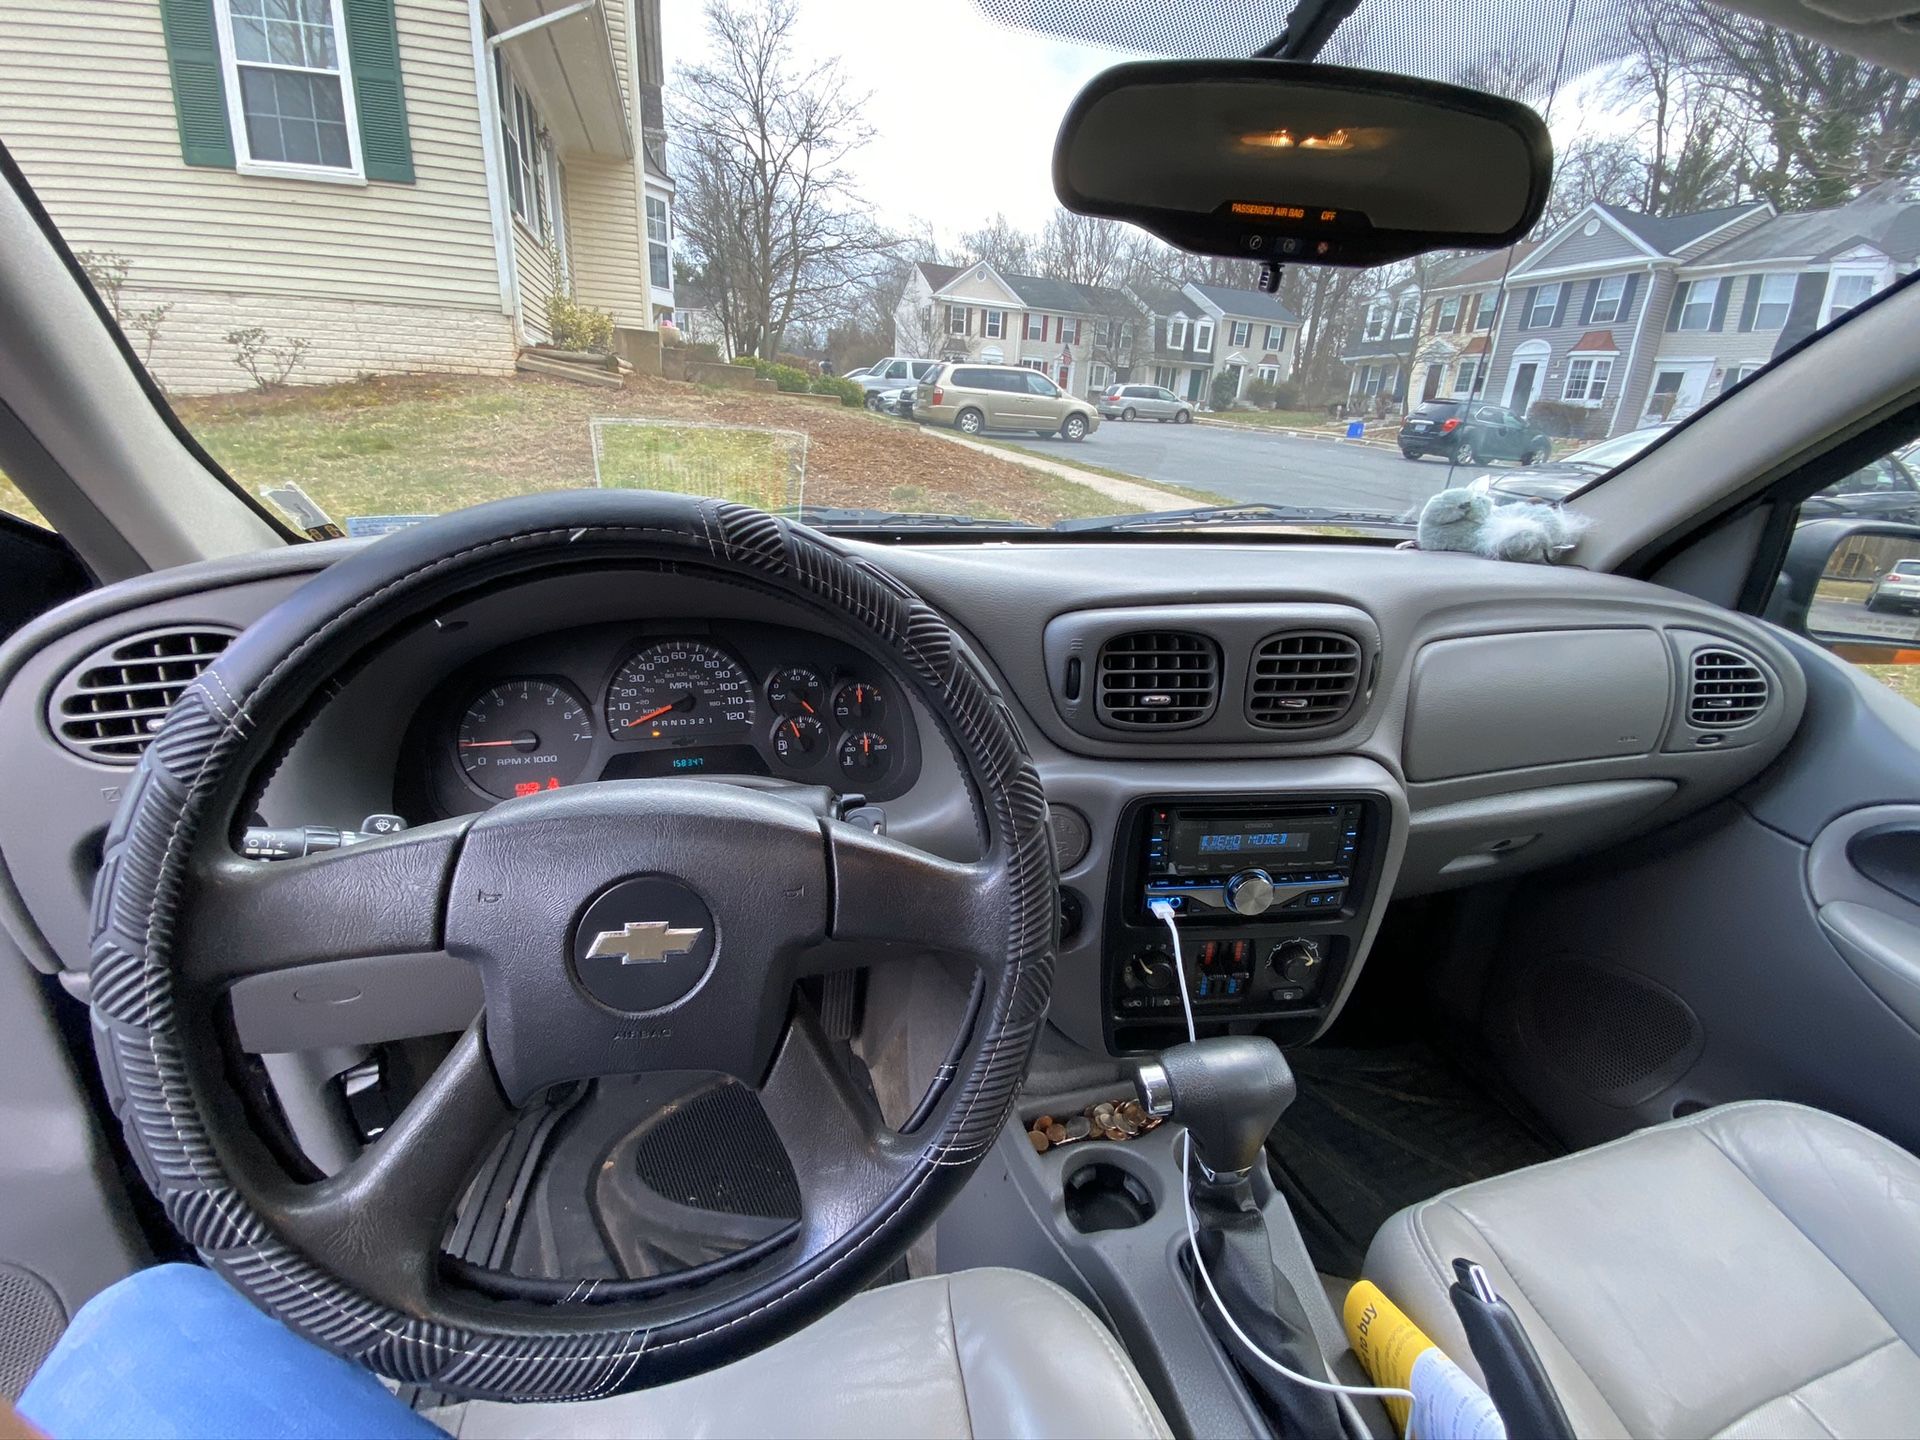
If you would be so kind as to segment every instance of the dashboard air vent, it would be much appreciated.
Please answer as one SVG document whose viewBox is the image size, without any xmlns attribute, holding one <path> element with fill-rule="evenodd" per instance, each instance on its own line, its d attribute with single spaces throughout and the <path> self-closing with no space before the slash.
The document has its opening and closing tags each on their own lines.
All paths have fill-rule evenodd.
<svg viewBox="0 0 1920 1440">
<path fill-rule="evenodd" d="M 1254 725 L 1276 729 L 1305 729 L 1331 725 L 1347 717 L 1360 691 L 1363 664 L 1361 647 L 1353 637 L 1336 632 L 1296 632 L 1266 637 L 1255 649 L 1248 688 L 1247 717 Z"/>
<path fill-rule="evenodd" d="M 1722 729 L 1746 725 L 1759 717 L 1767 706 L 1771 690 L 1765 674 L 1753 660 L 1741 653 L 1727 648 L 1704 647 L 1693 652 L 1688 700 L 1688 720 L 1693 726 Z"/>
<path fill-rule="evenodd" d="M 176 627 L 145 632 L 119 641 L 91 655 L 67 675 L 56 688 L 50 704 L 49 724 L 66 748 L 86 758 L 110 764 L 135 764 L 178 695 L 232 642 L 235 632 L 201 627 Z"/>
<path fill-rule="evenodd" d="M 1206 719 L 1214 711 L 1219 687 L 1220 663 L 1218 647 L 1208 637 L 1184 631 L 1144 630 L 1112 636 L 1101 646 L 1096 666 L 1098 711 L 1104 724 L 1125 729 L 1163 729 L 1194 725 Z"/>
</svg>

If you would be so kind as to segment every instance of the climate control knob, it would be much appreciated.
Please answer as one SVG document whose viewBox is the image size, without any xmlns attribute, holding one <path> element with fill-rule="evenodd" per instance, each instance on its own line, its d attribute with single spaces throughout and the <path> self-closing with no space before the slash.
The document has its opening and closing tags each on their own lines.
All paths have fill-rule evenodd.
<svg viewBox="0 0 1920 1440">
<path fill-rule="evenodd" d="M 1269 955 L 1269 962 L 1276 976 L 1286 985 L 1306 990 L 1313 986 L 1322 967 L 1323 956 L 1317 941 L 1302 937 L 1296 937 L 1278 942 Z"/>
<path fill-rule="evenodd" d="M 1225 897 L 1230 908 L 1241 915 L 1252 916 L 1263 914 L 1274 902 L 1274 884 L 1270 875 L 1262 869 L 1249 869 L 1236 874 L 1229 879 L 1225 887 Z"/>
</svg>

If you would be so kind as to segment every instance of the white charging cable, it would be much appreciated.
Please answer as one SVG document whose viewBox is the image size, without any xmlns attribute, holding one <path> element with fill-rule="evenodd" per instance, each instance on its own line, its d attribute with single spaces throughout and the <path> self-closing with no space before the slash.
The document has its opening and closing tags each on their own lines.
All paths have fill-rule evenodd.
<svg viewBox="0 0 1920 1440">
<path fill-rule="evenodd" d="M 1222 1318 L 1249 1353 L 1272 1370 L 1309 1389 L 1342 1395 L 1414 1400 L 1413 1392 L 1402 1388 L 1357 1386 L 1316 1378 L 1295 1371 L 1264 1352 L 1227 1309 L 1202 1256 L 1191 1191 L 1191 1132 L 1183 1132 L 1182 1175 L 1181 1189 L 1186 1225 L 1195 1267 Z M 1175 921 L 1173 905 L 1164 900 L 1153 901 L 1149 909 L 1164 922 L 1170 933 L 1176 977 L 1189 1041 L 1198 1039 L 1185 973 L 1180 935 Z"/>
</svg>

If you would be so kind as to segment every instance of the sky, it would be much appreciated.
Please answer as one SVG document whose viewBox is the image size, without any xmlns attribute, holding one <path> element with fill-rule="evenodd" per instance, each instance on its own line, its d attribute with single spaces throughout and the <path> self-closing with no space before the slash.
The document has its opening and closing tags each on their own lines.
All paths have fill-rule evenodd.
<svg viewBox="0 0 1920 1440">
<path fill-rule="evenodd" d="M 854 93 L 871 95 L 865 112 L 876 137 L 849 165 L 881 222 L 899 230 L 924 221 L 949 245 L 999 212 L 1022 229 L 1038 231 L 1056 206 L 1051 181 L 1051 154 L 1060 119 L 1077 91 L 1098 72 L 1137 55 L 1118 49 L 1075 44 L 995 24 L 968 0 L 800 0 L 798 32 L 804 62 L 838 56 Z M 662 16 L 670 102 L 676 69 L 703 60 L 708 45 L 700 0 L 665 0 Z M 1620 121 L 1603 113 L 1591 94 L 1597 85 L 1576 79 L 1563 90 L 1551 119 L 1557 146 L 1584 132 L 1619 129 Z"/>
</svg>

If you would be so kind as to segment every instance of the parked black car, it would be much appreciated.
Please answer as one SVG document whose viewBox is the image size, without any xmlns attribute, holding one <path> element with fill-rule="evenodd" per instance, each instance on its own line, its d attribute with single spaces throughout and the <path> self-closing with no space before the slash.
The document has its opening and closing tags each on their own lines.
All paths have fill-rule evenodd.
<svg viewBox="0 0 1920 1440">
<path fill-rule="evenodd" d="M 1403 420 L 1397 439 L 1402 455 L 1412 461 L 1430 454 L 1444 455 L 1456 464 L 1468 465 L 1499 459 L 1515 460 L 1530 466 L 1550 456 L 1552 443 L 1544 432 L 1503 407 L 1482 401 L 1435 400 L 1422 403 Z"/>
</svg>

